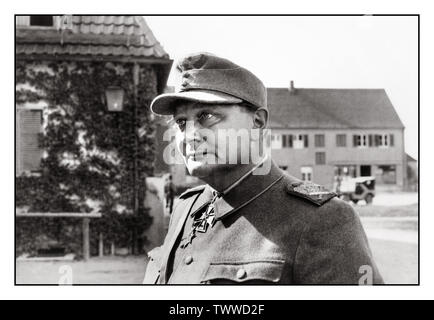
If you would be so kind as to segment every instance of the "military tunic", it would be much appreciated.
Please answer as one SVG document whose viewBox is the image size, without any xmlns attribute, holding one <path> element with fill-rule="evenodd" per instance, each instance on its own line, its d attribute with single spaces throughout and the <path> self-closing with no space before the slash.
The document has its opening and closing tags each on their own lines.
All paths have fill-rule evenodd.
<svg viewBox="0 0 434 320">
<path fill-rule="evenodd" d="M 189 245 L 183 248 L 181 239 L 186 238 L 191 228 L 193 214 L 206 208 L 212 196 L 212 189 L 208 186 L 195 187 L 181 195 L 180 200 L 173 212 L 167 236 L 163 245 L 151 251 L 144 282 L 146 284 L 331 284 L 359 284 L 365 270 L 371 270 L 372 279 L 367 283 L 382 284 L 382 279 L 372 258 L 367 239 L 358 216 L 350 205 L 335 197 L 334 193 L 325 191 L 320 186 L 304 182 L 286 174 L 272 163 L 270 174 L 264 175 L 250 175 L 229 193 L 215 202 L 215 225 L 204 233 L 198 233 Z"/>
</svg>

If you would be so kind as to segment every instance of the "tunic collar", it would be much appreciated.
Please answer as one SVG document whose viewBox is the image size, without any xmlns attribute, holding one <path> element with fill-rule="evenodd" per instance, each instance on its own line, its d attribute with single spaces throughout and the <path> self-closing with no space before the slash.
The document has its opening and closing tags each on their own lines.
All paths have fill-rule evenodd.
<svg viewBox="0 0 434 320">
<path fill-rule="evenodd" d="M 259 197 L 271 188 L 276 183 L 283 178 L 284 174 L 274 163 L 271 159 L 265 159 L 261 163 L 232 184 L 222 192 L 222 196 L 217 199 L 214 203 L 215 216 L 216 220 L 220 220 L 228 216 L 237 211 Z M 193 215 L 200 210 L 202 210 L 209 205 L 214 189 L 207 184 L 201 198 L 201 204 L 190 213 Z M 269 165 L 270 169 L 268 173 L 264 174 L 255 174 L 255 171 L 258 171 L 261 165 Z"/>
</svg>

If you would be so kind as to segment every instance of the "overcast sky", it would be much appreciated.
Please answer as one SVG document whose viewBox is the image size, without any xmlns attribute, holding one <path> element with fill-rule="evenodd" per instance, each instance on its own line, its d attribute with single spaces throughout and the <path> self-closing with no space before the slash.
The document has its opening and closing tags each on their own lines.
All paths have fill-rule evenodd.
<svg viewBox="0 0 434 320">
<path fill-rule="evenodd" d="M 313 88 L 384 88 L 397 111 L 406 128 L 405 140 L 407 153 L 417 159 L 418 125 L 418 64 L 417 17 L 313 17 L 294 16 L 284 17 L 154 17 L 144 17 L 157 38 L 173 60 L 191 52 L 206 51 L 225 57 L 249 69 L 259 77 L 267 87 L 289 87 L 290 80 L 294 80 L 296 87 Z M 175 85 L 177 80 L 173 71 L 168 79 L 168 85 Z"/>
</svg>

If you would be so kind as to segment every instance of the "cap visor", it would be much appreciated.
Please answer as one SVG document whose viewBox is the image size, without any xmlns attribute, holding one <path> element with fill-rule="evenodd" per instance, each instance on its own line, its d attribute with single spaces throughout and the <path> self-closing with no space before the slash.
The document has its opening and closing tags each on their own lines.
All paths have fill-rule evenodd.
<svg viewBox="0 0 434 320">
<path fill-rule="evenodd" d="M 171 115 L 175 112 L 176 102 L 180 100 L 200 102 L 210 104 L 227 104 L 238 103 L 242 102 L 242 100 L 231 95 L 220 92 L 207 90 L 202 90 L 197 89 L 178 93 L 168 93 L 157 96 L 152 102 L 150 107 L 152 112 L 156 114 L 163 115 Z"/>
</svg>

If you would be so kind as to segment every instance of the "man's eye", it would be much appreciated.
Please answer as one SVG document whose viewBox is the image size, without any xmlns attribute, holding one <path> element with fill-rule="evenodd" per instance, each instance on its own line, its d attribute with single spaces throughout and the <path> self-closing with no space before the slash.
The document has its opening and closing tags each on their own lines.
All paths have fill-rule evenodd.
<svg viewBox="0 0 434 320">
<path fill-rule="evenodd" d="M 199 119 L 204 120 L 210 119 L 215 116 L 209 113 L 202 113 L 199 117 Z"/>
<path fill-rule="evenodd" d="M 219 120 L 217 116 L 213 114 L 209 113 L 203 113 L 198 117 L 198 121 L 203 125 L 207 126 L 211 125 L 217 121 Z"/>
</svg>

